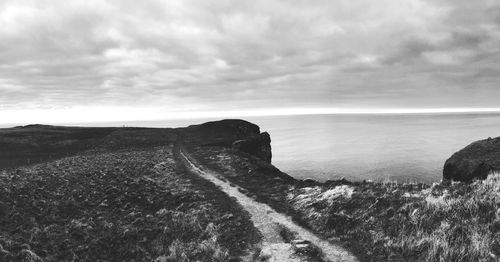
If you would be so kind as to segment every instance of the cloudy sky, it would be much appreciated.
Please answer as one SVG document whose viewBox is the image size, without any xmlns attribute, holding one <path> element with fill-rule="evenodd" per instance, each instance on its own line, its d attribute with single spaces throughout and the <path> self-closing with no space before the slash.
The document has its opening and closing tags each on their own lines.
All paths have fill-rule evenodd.
<svg viewBox="0 0 500 262">
<path fill-rule="evenodd" d="M 113 1 L 91 0 L 1 0 L 0 5 L 0 123 L 43 121 L 48 122 L 146 120 L 190 116 L 316 112 L 353 112 L 423 110 L 486 110 L 500 107 L 500 0 L 314 0 L 265 0 L 245 1 L 223 0 L 119 0 Z"/>
</svg>

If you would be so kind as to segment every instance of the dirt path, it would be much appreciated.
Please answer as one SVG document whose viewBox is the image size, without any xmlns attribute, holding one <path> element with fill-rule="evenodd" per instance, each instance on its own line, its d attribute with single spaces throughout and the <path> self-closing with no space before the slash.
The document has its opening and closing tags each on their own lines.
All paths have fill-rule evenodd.
<svg viewBox="0 0 500 262">
<path fill-rule="evenodd" d="M 267 258 L 267 261 L 271 261 L 282 262 L 287 261 L 292 262 L 307 261 L 302 257 L 295 255 L 295 251 L 293 246 L 285 241 L 280 233 L 284 228 L 296 234 L 295 238 L 308 241 L 321 250 L 323 254 L 323 260 L 328 261 L 358 261 L 353 255 L 341 247 L 330 243 L 318 237 L 309 231 L 294 223 L 289 217 L 277 212 L 266 204 L 260 203 L 240 192 L 240 188 L 218 178 L 217 174 L 212 171 L 200 168 L 192 158 L 187 155 L 184 151 L 180 150 L 179 155 L 183 163 L 188 169 L 210 181 L 221 188 L 221 190 L 230 196 L 236 198 L 239 203 L 248 211 L 255 226 L 260 232 L 263 238 L 260 256 L 262 259 Z"/>
</svg>

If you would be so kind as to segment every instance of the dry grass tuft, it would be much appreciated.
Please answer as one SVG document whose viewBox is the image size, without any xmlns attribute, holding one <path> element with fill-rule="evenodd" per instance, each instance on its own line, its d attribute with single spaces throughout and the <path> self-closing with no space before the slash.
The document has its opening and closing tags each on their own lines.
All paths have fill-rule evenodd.
<svg viewBox="0 0 500 262">
<path fill-rule="evenodd" d="M 393 246 L 400 248 L 404 256 L 409 258 L 420 257 L 428 261 L 493 261 L 498 259 L 500 255 L 500 250 L 498 246 L 500 238 L 499 226 L 500 220 L 497 206 L 500 201 L 500 174 L 493 174 L 483 181 L 477 181 L 471 185 L 460 185 L 453 189 L 465 190 L 460 187 L 468 187 L 464 193 L 459 195 L 454 195 L 445 190 L 435 197 L 431 194 L 425 199 L 426 203 L 421 209 L 413 211 L 414 215 L 405 229 L 401 231 L 400 238 Z"/>
<path fill-rule="evenodd" d="M 472 184 L 456 183 L 446 184 L 435 184 L 430 187 L 409 184 L 383 183 L 361 183 L 332 187 L 319 185 L 314 187 L 292 188 L 288 193 L 289 203 L 307 219 L 307 223 L 316 231 L 341 240 L 357 253 L 361 253 L 365 259 L 377 261 L 381 260 L 400 261 L 498 261 L 500 257 L 500 174 L 493 174 L 483 181 L 477 181 Z"/>
</svg>

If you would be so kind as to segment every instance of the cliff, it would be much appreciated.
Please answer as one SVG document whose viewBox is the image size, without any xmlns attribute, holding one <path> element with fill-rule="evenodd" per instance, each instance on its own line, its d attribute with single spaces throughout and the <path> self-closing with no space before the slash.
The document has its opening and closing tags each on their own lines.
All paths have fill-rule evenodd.
<svg viewBox="0 0 500 262">
<path fill-rule="evenodd" d="M 247 121 L 234 119 L 227 119 L 225 120 L 209 122 L 199 125 L 193 125 L 183 130 L 184 135 L 184 139 L 193 144 L 200 144 L 206 146 L 217 146 L 230 147 L 234 150 L 243 152 L 249 154 L 267 162 L 267 163 L 271 163 L 272 156 L 271 147 L 271 140 L 270 135 L 266 132 L 261 133 L 260 128 L 256 125 Z"/>
</svg>

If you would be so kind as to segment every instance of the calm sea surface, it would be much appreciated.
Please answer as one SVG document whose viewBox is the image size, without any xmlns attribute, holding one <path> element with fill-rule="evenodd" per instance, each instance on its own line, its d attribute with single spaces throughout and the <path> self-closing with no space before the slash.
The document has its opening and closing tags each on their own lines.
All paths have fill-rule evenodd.
<svg viewBox="0 0 500 262">
<path fill-rule="evenodd" d="M 272 141 L 273 163 L 283 171 L 297 178 L 312 178 L 318 180 L 326 180 L 344 177 L 351 180 L 386 180 L 434 182 L 442 178 L 442 170 L 445 160 L 458 150 L 476 140 L 500 136 L 500 114 L 455 114 L 433 115 L 318 115 L 254 118 L 249 119 L 271 134 Z"/>
<path fill-rule="evenodd" d="M 273 164 L 285 172 L 297 178 L 312 178 L 318 180 L 338 179 L 344 177 L 350 180 L 397 180 L 402 182 L 413 181 L 433 182 L 441 179 L 443 166 L 446 159 L 458 150 L 476 140 L 500 136 L 500 114 L 425 114 L 420 115 L 321 115 L 258 117 L 245 117 L 250 121 L 259 125 L 262 131 L 269 131 L 272 141 Z M 206 122 L 213 119 L 144 122 L 133 122 L 125 124 L 132 126 L 175 127 Z M 121 125 L 117 123 L 101 123 L 96 125 L 112 126 Z"/>
</svg>

